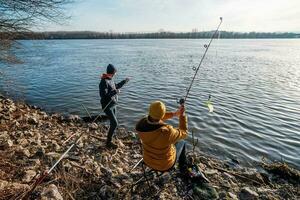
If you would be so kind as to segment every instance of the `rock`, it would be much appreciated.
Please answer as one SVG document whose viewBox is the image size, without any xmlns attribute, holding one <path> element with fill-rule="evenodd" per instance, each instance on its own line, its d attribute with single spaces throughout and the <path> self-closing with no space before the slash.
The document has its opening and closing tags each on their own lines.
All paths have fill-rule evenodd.
<svg viewBox="0 0 300 200">
<path fill-rule="evenodd" d="M 27 184 L 22 184 L 9 181 L 10 182 L 3 180 L 0 179 L 0 186 L 1 190 L 3 191 L 2 189 L 7 188 L 11 189 L 9 190 L 18 191 L 25 191 L 30 189 L 30 186 Z M 3 199 L 3 196 L 1 196 L 0 199 Z"/>
<path fill-rule="evenodd" d="M 24 147 L 25 146 L 27 146 L 29 144 L 27 139 L 23 138 L 22 138 L 18 140 L 18 144 Z"/>
<path fill-rule="evenodd" d="M 91 130 L 95 130 L 98 129 L 98 125 L 95 123 L 91 123 L 93 124 L 88 124 L 88 126 Z"/>
<path fill-rule="evenodd" d="M 53 119 L 57 119 L 61 116 L 57 113 L 55 113 L 51 115 L 51 118 Z"/>
<path fill-rule="evenodd" d="M 228 188 L 228 189 L 232 187 L 231 186 L 230 184 L 227 180 L 223 180 L 221 184 L 222 186 Z"/>
<path fill-rule="evenodd" d="M 9 139 L 7 141 L 7 146 L 9 147 L 13 146 L 13 141 Z"/>
<path fill-rule="evenodd" d="M 58 144 L 55 140 L 51 140 L 52 146 L 54 147 L 55 151 L 59 151 L 60 150 L 60 146 Z"/>
<path fill-rule="evenodd" d="M 133 139 L 136 139 L 137 138 L 136 133 L 132 132 L 133 131 L 128 131 L 128 135 Z"/>
<path fill-rule="evenodd" d="M 135 153 L 137 154 L 133 154 L 132 156 L 134 159 L 141 158 L 141 154 L 139 153 Z"/>
<path fill-rule="evenodd" d="M 123 173 L 123 169 L 119 167 L 117 167 L 116 172 L 117 170 L 118 174 L 122 174 Z"/>
<path fill-rule="evenodd" d="M 10 99 L 6 99 L 5 102 L 6 106 L 7 105 L 13 104 L 13 101 Z"/>
<path fill-rule="evenodd" d="M 111 169 L 103 167 L 100 168 L 102 169 L 100 169 L 102 173 L 106 175 L 106 176 L 110 178 L 112 176 L 112 172 Z"/>
<path fill-rule="evenodd" d="M 244 175 L 244 176 L 252 180 L 254 180 L 262 184 L 265 184 L 264 178 L 262 177 L 260 173 L 248 173 L 250 174 L 247 173 L 242 175 Z"/>
<path fill-rule="evenodd" d="M 120 148 L 124 148 L 125 146 L 121 140 L 117 140 L 118 145 Z"/>
<path fill-rule="evenodd" d="M 102 198 L 103 199 L 116 199 L 112 197 L 116 196 L 116 194 L 114 190 L 109 186 L 108 185 L 104 185 L 100 190 L 100 195 Z"/>
<path fill-rule="evenodd" d="M 15 153 L 17 156 L 24 157 L 24 156 L 29 158 L 31 155 L 28 149 L 24 149 L 24 148 L 20 146 L 18 149 L 16 149 Z"/>
<path fill-rule="evenodd" d="M 238 200 L 238 199 L 237 195 L 234 194 L 230 192 L 228 192 L 227 195 L 229 198 L 229 199 L 234 200 Z"/>
<path fill-rule="evenodd" d="M 36 176 L 36 172 L 32 170 L 27 170 L 25 173 L 24 177 L 22 179 L 23 182 L 27 183 L 31 182 L 32 179 Z"/>
<path fill-rule="evenodd" d="M 28 123 L 35 125 L 37 125 L 39 123 L 38 119 L 32 116 L 31 115 L 28 119 Z"/>
<path fill-rule="evenodd" d="M 4 150 L 13 146 L 13 141 L 9 139 L 6 140 L 4 137 L 4 141 L 0 141 L 0 149 Z"/>
<path fill-rule="evenodd" d="M 48 119 L 48 115 L 44 112 L 42 111 L 38 114 L 40 114 L 41 118 L 45 120 Z"/>
<path fill-rule="evenodd" d="M 76 122 L 81 120 L 81 118 L 77 115 L 72 115 L 68 116 L 68 121 L 71 121 Z"/>
<path fill-rule="evenodd" d="M 224 172 L 223 174 L 226 179 L 234 179 L 236 178 L 232 175 L 228 173 Z"/>
<path fill-rule="evenodd" d="M 63 198 L 59 192 L 57 187 L 53 184 L 50 185 L 42 191 L 41 196 L 41 200 L 63 200 Z"/>
<path fill-rule="evenodd" d="M 99 176 L 103 175 L 102 174 L 101 169 L 102 168 L 98 167 L 94 170 L 95 174 L 97 174 Z"/>
<path fill-rule="evenodd" d="M 257 200 L 259 196 L 256 192 L 252 190 L 248 187 L 243 187 L 241 190 L 240 194 L 239 195 L 240 200 Z"/>
<path fill-rule="evenodd" d="M 16 105 L 15 107 L 14 103 L 10 105 L 8 109 L 9 112 L 13 112 L 16 111 Z"/>
<path fill-rule="evenodd" d="M 271 193 L 276 191 L 274 189 L 266 188 L 257 188 L 257 192 L 260 193 L 270 193 L 271 191 Z"/>
<path fill-rule="evenodd" d="M 36 151 L 35 156 L 40 158 L 45 156 L 45 149 L 42 147 L 38 147 Z"/>
<path fill-rule="evenodd" d="M 207 169 L 207 170 L 203 172 L 207 175 L 211 175 L 218 174 L 218 170 L 212 169 Z"/>
<path fill-rule="evenodd" d="M 19 128 L 20 127 L 20 123 L 18 121 L 14 121 L 14 123 L 13 121 L 14 127 Z"/>
<path fill-rule="evenodd" d="M 199 185 L 195 185 L 193 188 L 193 195 L 194 199 L 200 199 L 215 200 L 219 198 L 219 196 L 216 190 L 211 185 L 207 184 L 203 184 Z"/>
<path fill-rule="evenodd" d="M 227 200 L 228 198 L 227 193 L 224 191 L 223 191 L 219 193 L 219 200 Z"/>
</svg>

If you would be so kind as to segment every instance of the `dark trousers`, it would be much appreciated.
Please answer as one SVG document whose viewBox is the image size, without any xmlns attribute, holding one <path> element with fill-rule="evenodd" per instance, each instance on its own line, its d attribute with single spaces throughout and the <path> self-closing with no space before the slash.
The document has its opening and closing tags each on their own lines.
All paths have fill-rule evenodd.
<svg viewBox="0 0 300 200">
<path fill-rule="evenodd" d="M 118 123 L 116 116 L 116 106 L 113 106 L 109 108 L 106 108 L 104 112 L 105 112 L 105 113 L 108 117 L 110 121 L 110 126 L 107 137 L 107 143 L 110 143 L 112 140 L 112 138 L 114 134 L 116 127 L 117 129 Z"/>
<path fill-rule="evenodd" d="M 175 145 L 176 151 L 176 159 L 175 163 L 178 162 L 179 164 L 179 168 L 184 167 L 184 164 L 185 166 L 187 162 L 186 153 L 186 142 L 183 140 L 178 141 Z"/>
</svg>

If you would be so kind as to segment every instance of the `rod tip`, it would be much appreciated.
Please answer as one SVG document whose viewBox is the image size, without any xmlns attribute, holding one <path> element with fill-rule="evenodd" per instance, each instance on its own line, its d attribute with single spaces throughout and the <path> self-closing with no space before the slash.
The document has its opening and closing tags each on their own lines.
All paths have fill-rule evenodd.
<svg viewBox="0 0 300 200">
<path fill-rule="evenodd" d="M 223 19 L 223 17 L 220 17 L 221 22 Z"/>
</svg>

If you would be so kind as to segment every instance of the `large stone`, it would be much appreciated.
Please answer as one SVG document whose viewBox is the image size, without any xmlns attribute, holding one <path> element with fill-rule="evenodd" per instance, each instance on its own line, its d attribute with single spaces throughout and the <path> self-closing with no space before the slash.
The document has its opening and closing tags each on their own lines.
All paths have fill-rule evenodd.
<svg viewBox="0 0 300 200">
<path fill-rule="evenodd" d="M 18 138 L 18 144 L 24 147 L 28 145 L 29 144 L 28 140 L 24 138 L 20 138 L 19 140 Z"/>
<path fill-rule="evenodd" d="M 2 189 L 7 188 L 8 188 L 13 191 L 25 191 L 30 189 L 30 185 L 26 184 L 14 183 L 16 182 L 1 180 L 0 178 L 0 186 L 1 190 L 3 191 Z M 0 199 L 3 199 L 2 195 L 1 197 L 0 195 Z"/>
<path fill-rule="evenodd" d="M 208 169 L 203 172 L 207 175 L 213 175 L 218 174 L 218 170 L 212 169 Z"/>
<path fill-rule="evenodd" d="M 117 190 L 115 190 L 109 186 L 108 185 L 104 185 L 100 190 L 100 192 L 99 193 L 102 199 L 118 199 L 117 196 L 118 198 L 116 191 Z"/>
<path fill-rule="evenodd" d="M 31 115 L 28 119 L 28 121 L 30 124 L 37 125 L 39 123 L 37 118 L 36 118 L 32 116 Z"/>
<path fill-rule="evenodd" d="M 4 139 L 6 138 L 2 139 L 5 141 L 0 141 L 0 149 L 4 150 L 13 146 L 13 141 L 9 139 Z"/>
<path fill-rule="evenodd" d="M 28 159 L 31 155 L 28 149 L 26 149 L 20 146 L 17 150 L 16 148 L 15 154 L 18 156 L 23 157 L 28 157 Z"/>
<path fill-rule="evenodd" d="M 41 147 L 38 147 L 36 151 L 35 156 L 40 158 L 45 156 L 45 149 L 44 148 L 40 146 Z"/>
<path fill-rule="evenodd" d="M 111 178 L 112 174 L 112 170 L 108 168 L 102 167 L 100 168 L 102 169 L 100 169 L 103 174 L 104 174 L 109 178 Z"/>
<path fill-rule="evenodd" d="M 91 130 L 95 130 L 98 129 L 98 125 L 95 123 L 91 123 L 93 124 L 89 124 L 88 126 Z"/>
<path fill-rule="evenodd" d="M 240 200 L 257 200 L 259 196 L 256 192 L 252 190 L 248 187 L 243 187 L 245 188 L 242 188 L 240 193 L 239 196 Z"/>
<path fill-rule="evenodd" d="M 230 192 L 228 192 L 227 197 L 228 195 L 229 199 L 234 200 L 238 200 L 238 199 L 237 195 Z"/>
<path fill-rule="evenodd" d="M 69 116 L 68 117 L 69 122 L 70 121 L 74 121 L 75 122 L 80 121 L 81 118 L 77 115 L 71 115 Z"/>
<path fill-rule="evenodd" d="M 117 140 L 118 145 L 120 148 L 124 148 L 125 147 L 124 143 L 120 140 Z"/>
<path fill-rule="evenodd" d="M 42 191 L 41 196 L 41 200 L 63 200 L 63 198 L 61 194 L 59 192 L 57 187 L 53 184 L 50 185 Z"/>
<path fill-rule="evenodd" d="M 7 141 L 7 145 L 8 147 L 12 147 L 13 145 L 13 141 L 9 139 Z"/>
<path fill-rule="evenodd" d="M 36 172 L 32 170 L 27 170 L 25 173 L 25 174 L 22 179 L 23 182 L 27 183 L 31 182 L 32 179 L 36 176 Z"/>
<path fill-rule="evenodd" d="M 40 114 L 41 118 L 45 120 L 48 119 L 48 115 L 44 112 L 42 111 L 38 114 Z"/>
<path fill-rule="evenodd" d="M 8 109 L 9 112 L 13 112 L 16 111 L 16 106 L 13 104 L 11 104 Z"/>
<path fill-rule="evenodd" d="M 194 199 L 213 200 L 215 200 L 219 198 L 219 196 L 215 188 L 214 188 L 209 184 L 202 184 L 200 185 L 194 185 L 193 191 L 193 195 Z"/>
</svg>

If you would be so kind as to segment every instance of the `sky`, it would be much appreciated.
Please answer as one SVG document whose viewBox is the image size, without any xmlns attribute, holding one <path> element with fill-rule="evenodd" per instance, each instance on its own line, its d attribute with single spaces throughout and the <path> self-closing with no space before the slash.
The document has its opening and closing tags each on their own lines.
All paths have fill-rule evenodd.
<svg viewBox="0 0 300 200">
<path fill-rule="evenodd" d="M 261 32 L 300 32 L 300 0 L 75 0 L 75 2 L 66 8 L 66 13 L 71 18 L 63 25 L 47 24 L 38 30 L 43 31 L 94 31 L 105 32 L 109 31 L 118 32 L 156 32 L 162 29 L 166 31 L 181 32 L 188 32 L 195 28 L 199 31 L 206 31 L 215 29 L 219 22 L 219 17 L 223 17 L 223 24 L 221 29 L 228 31 L 248 32 L 252 31 Z"/>
</svg>

